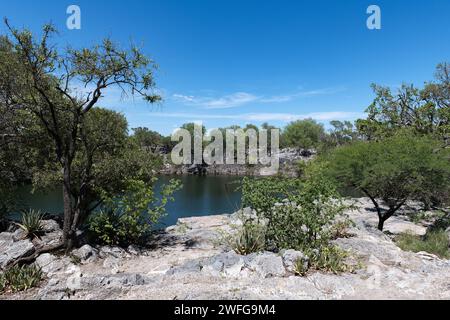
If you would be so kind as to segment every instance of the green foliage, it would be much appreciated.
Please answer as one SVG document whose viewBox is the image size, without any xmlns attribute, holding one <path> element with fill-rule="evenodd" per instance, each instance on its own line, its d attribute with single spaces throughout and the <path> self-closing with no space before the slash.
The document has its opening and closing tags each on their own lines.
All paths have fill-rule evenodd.
<svg viewBox="0 0 450 320">
<path fill-rule="evenodd" d="M 151 183 L 147 183 L 137 180 L 132 180 L 128 181 L 126 189 L 119 195 L 112 197 L 105 195 L 103 209 L 100 213 L 94 215 L 89 221 L 89 229 L 97 241 L 104 244 L 126 246 L 132 244 L 140 244 L 147 239 L 154 227 L 166 213 L 165 207 L 169 201 L 173 201 L 173 195 L 180 187 L 179 181 L 173 180 L 167 185 L 163 186 L 160 195 L 156 194 L 154 188 L 157 179 L 153 179 Z"/>
<path fill-rule="evenodd" d="M 450 258 L 449 244 L 449 237 L 447 233 L 442 230 L 427 233 L 427 235 L 423 237 L 417 236 L 409 233 L 405 233 L 398 236 L 395 240 L 397 244 L 402 250 L 416 252 L 427 252 L 438 256 L 446 259 Z"/>
<path fill-rule="evenodd" d="M 311 119 L 301 120 L 294 122 L 290 123 L 283 131 L 281 139 L 281 143 L 283 147 L 292 147 L 304 149 L 311 149 L 318 148 L 322 142 L 325 138 L 325 131 L 322 125 Z"/>
<path fill-rule="evenodd" d="M 393 93 L 390 88 L 377 85 L 372 86 L 376 96 L 373 103 L 367 108 L 368 118 L 357 122 L 358 131 L 369 140 L 381 140 L 395 134 L 397 130 L 407 128 L 420 135 L 432 135 L 443 141 L 449 142 L 450 134 L 450 64 L 446 63 L 438 64 L 436 75 L 436 81 L 425 84 L 424 88 L 420 89 L 413 86 L 404 84 L 397 92 Z"/>
<path fill-rule="evenodd" d="M 343 188 L 354 188 L 364 193 L 371 198 L 378 212 L 380 220 L 379 228 L 383 229 L 383 223 L 390 217 L 408 200 L 420 200 L 426 203 L 441 204 L 449 201 L 450 189 L 449 149 L 442 149 L 440 142 L 430 138 L 412 135 L 408 132 L 399 132 L 394 136 L 378 142 L 358 142 L 351 145 L 338 148 L 329 155 L 324 157 L 328 173 Z M 381 199 L 388 209 L 384 211 L 377 199 Z"/>
<path fill-rule="evenodd" d="M 0 273 L 0 294 L 4 292 L 6 289 L 7 288 L 7 284 L 8 284 L 6 279 L 4 275 L 5 274 Z"/>
<path fill-rule="evenodd" d="M 133 129 L 134 133 L 132 137 L 140 147 L 148 151 L 154 152 L 161 151 L 169 151 L 173 148 L 173 144 L 170 140 L 170 137 L 164 137 L 160 134 L 158 132 L 152 131 L 147 128 L 140 127 Z"/>
<path fill-rule="evenodd" d="M 332 227 L 331 230 L 331 239 L 349 238 L 353 236 L 353 234 L 349 232 L 350 228 L 355 226 L 355 224 L 351 219 L 347 218 L 346 219 L 339 221 L 335 222 Z"/>
<path fill-rule="evenodd" d="M 142 160 L 144 156 L 134 157 L 135 149 L 127 136 L 127 124 L 125 118 L 113 112 L 96 108 L 110 88 L 115 88 L 126 94 L 137 95 L 151 103 L 159 102 L 162 98 L 155 93 L 154 71 L 156 67 L 155 63 L 144 56 L 140 49 L 133 45 L 127 49 L 122 49 L 108 38 L 88 48 L 60 50 L 52 38 L 57 33 L 54 27 L 49 25 L 44 26 L 40 38 L 28 30 L 19 30 L 11 27 L 6 20 L 8 35 L 0 35 L 0 88 L 2 99 L 1 108 L 9 115 L 0 121 L 0 126 L 8 129 L 6 133 L 16 138 L 16 144 L 31 150 L 39 155 L 38 160 L 33 166 L 35 187 L 40 184 L 47 186 L 57 184 L 63 187 L 64 197 L 64 245 L 70 249 L 74 242 L 76 231 L 99 201 L 101 192 L 117 193 L 122 189 L 125 182 L 131 179 L 142 179 L 136 175 L 147 173 L 144 181 L 149 181 L 148 166 L 136 168 L 136 159 Z M 41 133 L 32 135 L 33 139 L 29 139 L 24 133 Z M 79 91 L 80 86 L 90 90 Z M 125 167 L 130 159 L 131 166 Z M 19 118 L 20 126 L 15 125 Z"/>
<path fill-rule="evenodd" d="M 325 246 L 318 250 L 313 250 L 308 253 L 308 257 L 310 258 L 310 268 L 335 273 L 349 272 L 353 272 L 353 268 L 346 263 L 346 258 L 348 257 L 348 253 L 336 246 L 330 245 L 329 246 Z"/>
<path fill-rule="evenodd" d="M 0 293 L 10 290 L 14 292 L 24 291 L 30 289 L 39 285 L 43 278 L 43 274 L 40 268 L 33 265 L 28 266 L 24 265 L 25 266 L 14 266 L 8 269 L 2 274 L 0 274 Z"/>
<path fill-rule="evenodd" d="M 259 252 L 263 251 L 265 247 L 265 227 L 259 224 L 253 222 L 249 220 L 246 220 L 236 234 L 231 237 L 230 244 L 235 252 L 241 255 L 248 255 L 252 253 Z"/>
<path fill-rule="evenodd" d="M 335 218 L 342 213 L 344 207 L 340 201 L 335 188 L 328 179 L 318 173 L 305 181 L 274 178 L 260 179 L 244 179 L 243 186 L 243 205 L 255 209 L 260 220 L 266 224 L 266 244 L 268 248 L 280 249 L 292 249 L 303 250 L 311 248 L 319 248 L 328 244 L 331 236 L 330 228 Z"/>
<path fill-rule="evenodd" d="M 20 227 L 20 228 L 26 232 L 26 236 L 30 238 L 32 238 L 39 237 L 43 232 L 42 221 L 45 215 L 39 211 L 34 210 L 30 210 L 28 211 L 22 212 L 21 223 L 16 224 Z"/>
</svg>

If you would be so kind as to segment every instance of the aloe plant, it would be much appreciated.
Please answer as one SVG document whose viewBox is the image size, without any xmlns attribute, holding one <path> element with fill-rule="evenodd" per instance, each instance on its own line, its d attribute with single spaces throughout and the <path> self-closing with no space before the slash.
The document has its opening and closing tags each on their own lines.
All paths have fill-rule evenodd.
<svg viewBox="0 0 450 320">
<path fill-rule="evenodd" d="M 41 213 L 41 211 L 30 210 L 22 213 L 22 216 L 21 223 L 16 224 L 26 232 L 26 237 L 32 238 L 39 237 L 43 232 L 43 230 L 42 221 L 45 215 L 45 214 Z"/>
</svg>

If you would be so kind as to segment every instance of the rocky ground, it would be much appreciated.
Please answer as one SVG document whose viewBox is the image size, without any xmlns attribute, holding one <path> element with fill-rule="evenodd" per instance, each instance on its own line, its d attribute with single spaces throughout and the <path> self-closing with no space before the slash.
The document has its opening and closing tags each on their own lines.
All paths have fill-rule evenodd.
<svg viewBox="0 0 450 320">
<path fill-rule="evenodd" d="M 47 275 L 40 287 L 20 294 L 4 295 L 0 299 L 265 299 L 450 299 L 450 262 L 426 253 L 411 253 L 400 250 L 387 234 L 394 234 L 407 231 L 424 235 L 427 225 L 411 223 L 403 216 L 394 217 L 386 223 L 387 235 L 376 230 L 376 215 L 371 209 L 368 199 L 358 199 L 354 210 L 347 212 L 356 225 L 351 231 L 355 236 L 337 240 L 337 244 L 351 253 L 352 258 L 360 267 L 355 273 L 333 274 L 314 272 L 305 277 L 293 276 L 291 263 L 300 256 L 300 252 L 290 251 L 277 254 L 267 252 L 248 256 L 240 256 L 229 250 L 221 239 L 224 232 L 230 232 L 230 225 L 236 222 L 236 215 L 228 215 L 181 219 L 177 225 L 169 228 L 155 239 L 153 247 L 145 249 L 130 247 L 126 250 L 112 247 L 93 248 L 87 245 L 77 250 L 69 257 L 57 257 L 50 254 L 42 254 L 36 261 Z M 0 236 L 0 268 L 25 251 L 33 249 L 34 244 L 27 240 L 18 240 L 14 234 L 3 232 Z M 48 242 L 61 235 L 56 223 L 48 222 L 46 226 Z"/>
</svg>

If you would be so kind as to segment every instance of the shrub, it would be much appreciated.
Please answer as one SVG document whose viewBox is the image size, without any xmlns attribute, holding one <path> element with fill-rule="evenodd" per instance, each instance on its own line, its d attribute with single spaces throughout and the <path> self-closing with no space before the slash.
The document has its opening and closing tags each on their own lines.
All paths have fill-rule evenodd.
<svg viewBox="0 0 450 320">
<path fill-rule="evenodd" d="M 43 232 L 42 221 L 45 215 L 38 211 L 33 210 L 29 210 L 22 213 L 21 223 L 16 224 L 26 232 L 26 237 L 35 238 L 35 237 L 39 237 Z"/>
<path fill-rule="evenodd" d="M 396 239 L 397 244 L 402 250 L 416 252 L 426 252 L 437 255 L 442 258 L 450 258 L 449 245 L 449 240 L 448 235 L 445 231 L 439 230 L 441 231 L 433 231 L 428 233 L 423 237 L 418 236 L 408 233 L 400 234 Z"/>
<path fill-rule="evenodd" d="M 89 228 L 95 240 L 101 244 L 127 246 L 131 244 L 140 244 L 145 241 L 150 234 L 154 227 L 166 213 L 165 207 L 169 201 L 173 201 L 173 193 L 179 189 L 180 185 L 179 181 L 173 180 L 167 185 L 163 187 L 159 195 L 155 194 L 154 187 L 155 179 L 150 183 L 146 183 L 142 181 L 130 180 L 127 185 L 127 188 L 121 195 L 114 198 L 105 198 L 103 209 L 89 220 Z"/>
<path fill-rule="evenodd" d="M 347 265 L 345 261 L 348 256 L 347 252 L 334 245 L 331 245 L 323 247 L 319 250 L 309 253 L 310 263 L 310 267 L 314 269 L 328 271 L 328 272 L 337 273 L 352 271 L 351 266 Z"/>
<path fill-rule="evenodd" d="M 265 229 L 262 225 L 255 223 L 251 221 L 246 221 L 237 233 L 231 237 L 230 244 L 235 252 L 241 255 L 248 255 L 252 253 L 263 251 L 265 246 Z"/>
<path fill-rule="evenodd" d="M 286 180 L 276 178 L 258 179 L 244 179 L 243 188 L 243 205 L 255 209 L 259 218 L 267 221 L 266 244 L 268 248 L 279 250 L 284 249 L 291 249 L 304 250 L 310 248 L 318 248 L 329 243 L 331 236 L 330 228 L 336 216 L 342 213 L 344 208 L 334 187 L 329 181 L 319 173 L 302 182 L 296 179 Z"/>
<path fill-rule="evenodd" d="M 32 265 L 28 266 L 25 265 L 20 267 L 18 266 L 14 266 L 6 270 L 4 274 L 0 275 L 0 292 L 3 292 L 9 289 L 13 292 L 24 291 L 39 285 L 43 278 L 43 274 L 40 268 L 36 266 Z"/>
</svg>

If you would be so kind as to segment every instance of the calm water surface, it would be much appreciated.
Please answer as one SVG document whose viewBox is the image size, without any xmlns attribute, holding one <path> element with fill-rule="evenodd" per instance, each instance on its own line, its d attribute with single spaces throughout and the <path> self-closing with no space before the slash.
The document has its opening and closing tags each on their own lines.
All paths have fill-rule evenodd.
<svg viewBox="0 0 450 320">
<path fill-rule="evenodd" d="M 170 177 L 162 176 L 158 183 L 158 187 L 172 179 L 178 179 L 182 181 L 183 188 L 175 194 L 175 202 L 168 204 L 167 209 L 168 215 L 162 221 L 162 226 L 168 226 L 176 224 L 178 218 L 186 217 L 214 215 L 228 213 L 232 213 L 238 210 L 241 204 L 241 192 L 236 190 L 240 185 L 242 179 L 237 177 L 219 176 L 192 176 Z M 27 186 L 19 189 L 19 198 L 24 207 L 40 210 L 47 213 L 56 214 L 60 214 L 63 210 L 62 191 L 58 189 L 45 193 L 31 193 L 31 187 Z"/>
</svg>

